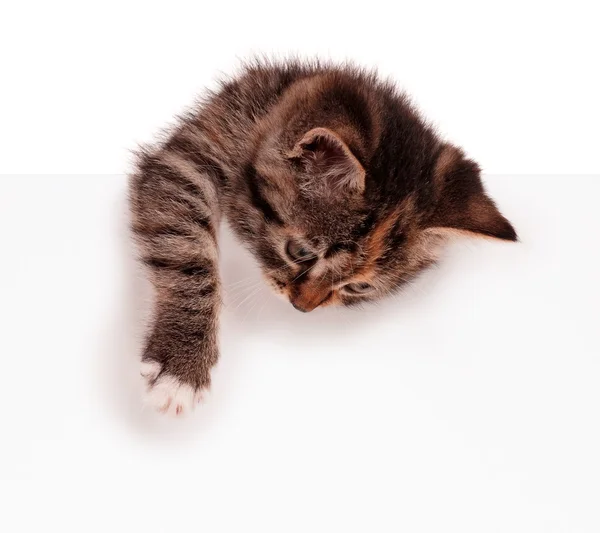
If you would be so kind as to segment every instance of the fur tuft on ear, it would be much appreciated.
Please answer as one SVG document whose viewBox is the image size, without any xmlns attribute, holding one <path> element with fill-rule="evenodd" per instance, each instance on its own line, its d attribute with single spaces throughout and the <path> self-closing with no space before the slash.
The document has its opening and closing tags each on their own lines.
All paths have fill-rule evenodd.
<svg viewBox="0 0 600 533">
<path fill-rule="evenodd" d="M 433 173 L 433 185 L 436 204 L 434 212 L 428 224 L 428 229 L 440 233 L 457 232 L 464 232 L 511 241 L 517 241 L 517 234 L 510 222 L 502 215 L 492 200 L 487 196 L 480 178 L 480 168 L 474 161 L 467 159 L 461 150 L 449 144 L 444 144 L 440 152 Z"/>
<path fill-rule="evenodd" d="M 365 185 L 365 170 L 361 164 L 341 137 L 334 132 L 326 128 L 314 128 L 309 131 L 299 140 L 291 151 L 287 154 L 290 159 L 300 160 L 308 173 L 315 177 L 327 180 L 331 185 L 332 189 L 343 189 L 356 192 L 363 192 Z"/>
</svg>

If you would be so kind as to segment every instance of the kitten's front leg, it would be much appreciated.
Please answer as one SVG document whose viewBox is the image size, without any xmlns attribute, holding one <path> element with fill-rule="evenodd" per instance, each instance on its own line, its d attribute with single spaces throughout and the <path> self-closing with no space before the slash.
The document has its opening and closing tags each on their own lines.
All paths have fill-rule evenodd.
<svg viewBox="0 0 600 533">
<path fill-rule="evenodd" d="M 199 273 L 191 274 L 163 271 L 154 273 L 154 280 L 158 277 L 163 278 L 157 284 L 158 294 L 153 327 L 148 339 L 142 359 L 142 375 L 147 381 L 147 402 L 158 411 L 179 415 L 191 410 L 200 401 L 202 391 L 210 386 L 210 370 L 218 360 L 217 331 L 217 314 L 219 303 L 216 291 L 216 280 L 211 279 L 211 274 Z"/>
<path fill-rule="evenodd" d="M 168 152 L 143 157 L 130 183 L 130 197 L 134 235 L 139 245 L 142 260 L 149 270 L 156 294 L 156 300 L 153 323 L 142 358 L 142 373 L 147 385 L 147 403 L 161 412 L 180 415 L 193 409 L 210 383 L 210 372 L 218 357 L 217 328 L 220 303 L 216 233 L 218 209 L 215 185 L 210 176 L 199 172 L 182 156 Z"/>
</svg>

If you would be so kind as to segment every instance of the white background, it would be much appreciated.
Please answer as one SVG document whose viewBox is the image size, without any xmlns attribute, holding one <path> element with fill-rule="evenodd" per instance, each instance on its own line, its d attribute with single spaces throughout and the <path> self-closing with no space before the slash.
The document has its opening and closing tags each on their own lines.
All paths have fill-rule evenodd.
<svg viewBox="0 0 600 533">
<path fill-rule="evenodd" d="M 2 233 L 0 272 L 0 487 L 0 531 L 219 531 L 594 532 L 600 531 L 600 337 L 598 333 L 600 197 L 598 142 L 600 78 L 597 2 L 525 2 L 297 3 L 59 2 L 4 2 L 0 15 L 0 222 Z M 248 255 L 223 231 L 222 253 L 227 303 L 222 322 L 222 354 L 207 403 L 185 420 L 166 420 L 141 408 L 137 363 L 150 291 L 134 261 L 127 235 L 125 191 L 130 148 L 149 140 L 222 71 L 229 72 L 250 53 L 319 55 L 377 66 L 408 89 L 429 118 L 482 164 L 488 189 L 520 233 L 520 244 L 462 241 L 449 248 L 446 260 L 398 297 L 362 311 L 318 310 L 305 316 L 268 293 Z"/>
</svg>

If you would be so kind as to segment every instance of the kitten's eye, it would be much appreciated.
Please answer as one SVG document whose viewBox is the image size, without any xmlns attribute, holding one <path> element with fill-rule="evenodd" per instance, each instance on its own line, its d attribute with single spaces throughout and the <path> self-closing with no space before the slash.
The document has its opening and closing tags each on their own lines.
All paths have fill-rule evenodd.
<svg viewBox="0 0 600 533">
<path fill-rule="evenodd" d="M 315 254 L 298 243 L 293 241 L 289 241 L 286 248 L 286 251 L 290 258 L 296 261 L 302 262 L 311 260 L 317 257 Z"/>
<path fill-rule="evenodd" d="M 357 283 L 350 283 L 344 286 L 343 290 L 351 294 L 364 294 L 372 291 L 374 288 L 373 286 L 367 283 L 363 282 Z"/>
</svg>

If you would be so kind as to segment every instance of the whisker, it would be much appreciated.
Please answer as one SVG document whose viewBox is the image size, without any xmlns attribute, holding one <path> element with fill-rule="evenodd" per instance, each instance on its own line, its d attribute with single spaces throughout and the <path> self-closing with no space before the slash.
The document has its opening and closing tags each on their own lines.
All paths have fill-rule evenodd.
<svg viewBox="0 0 600 533">
<path fill-rule="evenodd" d="M 248 276 L 231 284 L 227 284 L 227 288 L 232 288 L 237 286 L 249 280 L 251 280 L 255 277 L 253 276 Z"/>
<path fill-rule="evenodd" d="M 249 308 L 246 312 L 242 320 L 242 323 L 244 323 L 251 312 L 256 306 L 257 305 L 259 300 L 255 299 L 253 304 Z M 254 293 L 253 297 L 259 294 L 264 290 L 264 286 L 262 286 L 258 291 Z"/>
<path fill-rule="evenodd" d="M 240 302 L 239 302 L 235 308 L 235 310 L 239 309 L 248 299 L 252 297 L 256 294 L 261 291 L 263 287 L 259 286 L 258 286 L 251 292 Z"/>
<path fill-rule="evenodd" d="M 244 295 L 246 292 L 255 288 L 262 283 L 262 280 L 257 280 L 247 285 L 242 287 L 238 287 L 238 288 L 230 292 L 226 290 L 225 292 L 227 296 L 231 296 L 234 302 L 236 300 L 241 296 Z"/>
</svg>

